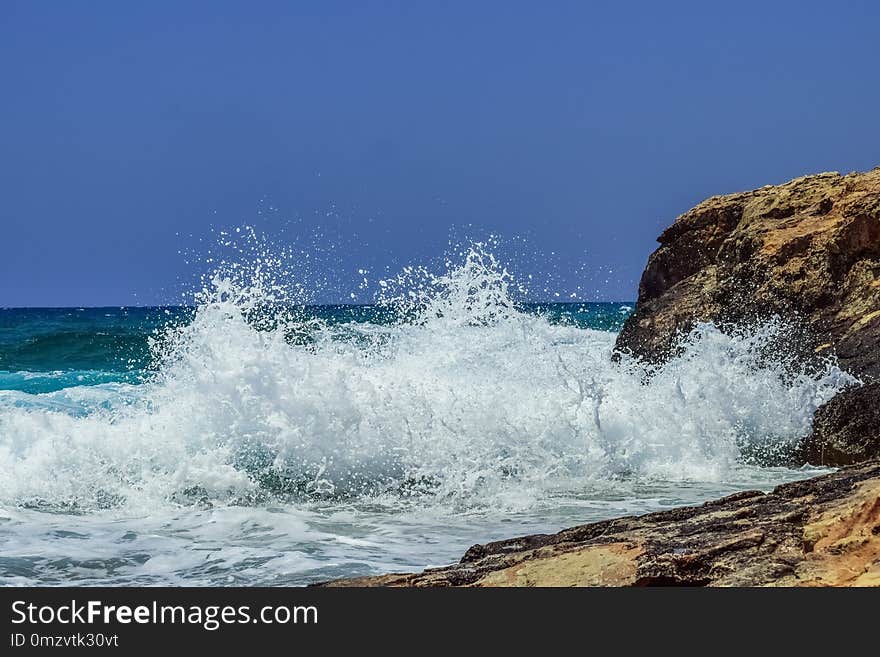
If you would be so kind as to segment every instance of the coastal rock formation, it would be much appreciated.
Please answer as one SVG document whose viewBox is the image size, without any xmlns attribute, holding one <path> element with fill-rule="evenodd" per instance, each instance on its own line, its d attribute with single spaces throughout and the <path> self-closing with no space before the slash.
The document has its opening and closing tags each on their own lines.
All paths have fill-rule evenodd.
<svg viewBox="0 0 880 657">
<path fill-rule="evenodd" d="M 840 394 L 816 413 L 816 432 L 804 443 L 803 457 L 814 463 L 840 465 L 880 456 L 880 366 L 880 167 L 866 173 L 826 173 L 804 177 L 776 186 L 707 199 L 681 216 L 659 237 L 660 247 L 651 255 L 640 283 L 637 307 L 618 337 L 617 349 L 651 362 L 660 362 L 675 349 L 677 337 L 699 321 L 711 321 L 720 325 L 759 321 L 778 316 L 791 328 L 780 347 L 805 364 L 832 353 L 843 368 L 869 384 Z"/>
<path fill-rule="evenodd" d="M 471 547 L 457 565 L 412 574 L 395 574 L 335 581 L 328 586 L 641 586 L 666 585 L 718 586 L 880 586 L 880 461 L 871 461 L 813 479 L 785 484 L 766 494 L 756 491 L 739 493 L 695 507 L 686 507 L 635 517 L 627 517 L 570 528 L 553 535 L 533 535 Z"/>
</svg>

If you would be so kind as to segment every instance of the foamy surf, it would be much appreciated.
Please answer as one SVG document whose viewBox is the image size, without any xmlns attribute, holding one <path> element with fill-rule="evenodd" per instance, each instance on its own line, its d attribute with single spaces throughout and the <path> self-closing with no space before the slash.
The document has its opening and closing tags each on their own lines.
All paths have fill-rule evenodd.
<svg viewBox="0 0 880 657">
<path fill-rule="evenodd" d="M 718 494 L 804 476 L 807 472 L 767 466 L 808 433 L 814 410 L 854 380 L 830 362 L 820 371 L 796 372 L 760 350 L 783 328 L 773 323 L 730 335 L 704 324 L 685 337 L 683 352 L 649 375 L 638 362 L 611 359 L 615 334 L 558 322 L 522 308 L 513 276 L 483 247 L 477 244 L 439 274 L 417 267 L 379 283 L 385 321 L 328 323 L 291 304 L 302 291 L 277 276 L 283 258 L 220 266 L 200 293 L 193 320 L 157 334 L 153 345 L 155 372 L 143 382 L 75 386 L 40 394 L 17 393 L 0 397 L 0 507 L 9 515 L 0 518 L 0 581 L 60 583 L 69 578 L 100 582 L 238 583 L 300 583 L 328 575 L 343 575 L 446 562 L 472 543 L 524 531 L 549 531 L 573 523 L 705 499 Z M 210 546 L 212 567 L 207 567 L 198 546 Z"/>
</svg>

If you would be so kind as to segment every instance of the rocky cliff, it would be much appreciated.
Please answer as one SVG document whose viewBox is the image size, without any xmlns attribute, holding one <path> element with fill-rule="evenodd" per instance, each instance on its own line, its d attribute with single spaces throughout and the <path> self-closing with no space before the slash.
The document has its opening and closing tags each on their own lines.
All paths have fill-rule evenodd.
<svg viewBox="0 0 880 657">
<path fill-rule="evenodd" d="M 722 324 L 761 321 L 777 316 L 789 326 L 784 343 L 778 345 L 806 364 L 826 355 L 836 356 L 841 367 L 861 378 L 865 385 L 843 393 L 816 412 L 814 434 L 803 444 L 803 460 L 838 466 L 880 456 L 880 216 L 880 167 L 864 174 L 823 173 L 756 190 L 710 198 L 679 217 L 659 238 L 660 246 L 650 257 L 640 283 L 636 312 L 627 321 L 617 341 L 617 349 L 654 362 L 661 361 L 676 347 L 676 338 L 699 320 Z"/>
<path fill-rule="evenodd" d="M 696 507 L 687 507 L 636 517 L 627 517 L 570 528 L 553 535 L 533 535 L 472 547 L 457 565 L 411 574 L 395 574 L 335 581 L 329 586 L 639 586 L 664 585 L 713 586 L 880 586 L 880 461 L 871 461 L 813 479 L 782 485 L 770 493 L 743 492 Z"/>
</svg>

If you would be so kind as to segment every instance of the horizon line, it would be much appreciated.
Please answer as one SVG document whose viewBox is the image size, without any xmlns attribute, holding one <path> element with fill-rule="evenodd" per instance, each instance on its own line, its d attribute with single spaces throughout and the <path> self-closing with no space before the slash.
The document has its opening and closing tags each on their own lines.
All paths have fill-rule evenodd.
<svg viewBox="0 0 880 657">
<path fill-rule="evenodd" d="M 0 305 L 0 310 L 104 310 L 151 309 L 197 309 L 199 305 L 177 304 L 125 305 L 112 304 L 91 306 L 81 305 L 59 306 L 6 306 Z M 565 305 L 588 304 L 622 304 L 633 305 L 637 302 L 633 300 L 546 300 L 542 301 L 515 301 L 514 304 L 533 305 Z M 375 303 L 292 303 L 288 304 L 276 304 L 294 307 L 375 307 L 379 305 Z"/>
</svg>

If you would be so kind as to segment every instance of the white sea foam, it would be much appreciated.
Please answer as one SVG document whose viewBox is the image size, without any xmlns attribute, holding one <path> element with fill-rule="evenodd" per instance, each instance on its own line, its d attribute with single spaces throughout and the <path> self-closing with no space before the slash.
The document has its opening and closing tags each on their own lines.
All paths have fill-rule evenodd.
<svg viewBox="0 0 880 657">
<path fill-rule="evenodd" d="M 687 349 L 648 378 L 637 362 L 611 360 L 614 334 L 560 325 L 516 309 L 513 278 L 479 244 L 439 275 L 412 269 L 382 284 L 384 304 L 401 318 L 395 323 L 334 326 L 300 320 L 286 305 L 291 293 L 271 272 L 282 263 L 267 258 L 249 266 L 221 267 L 201 294 L 194 320 L 157 342 L 156 355 L 162 364 L 154 380 L 138 386 L 116 386 L 34 397 L 34 403 L 0 404 L 0 506 L 43 505 L 90 510 L 100 507 L 159 508 L 208 503 L 246 503 L 282 497 L 289 500 L 354 499 L 461 509 L 526 505 L 559 491 L 612 484 L 619 479 L 679 481 L 725 481 L 742 462 L 744 452 L 794 444 L 809 431 L 813 411 L 853 379 L 830 363 L 820 373 L 791 375 L 782 364 L 762 360 L 759 349 L 782 329 L 771 323 L 747 334 L 727 335 L 710 325 L 699 325 L 686 340 Z"/>
</svg>

